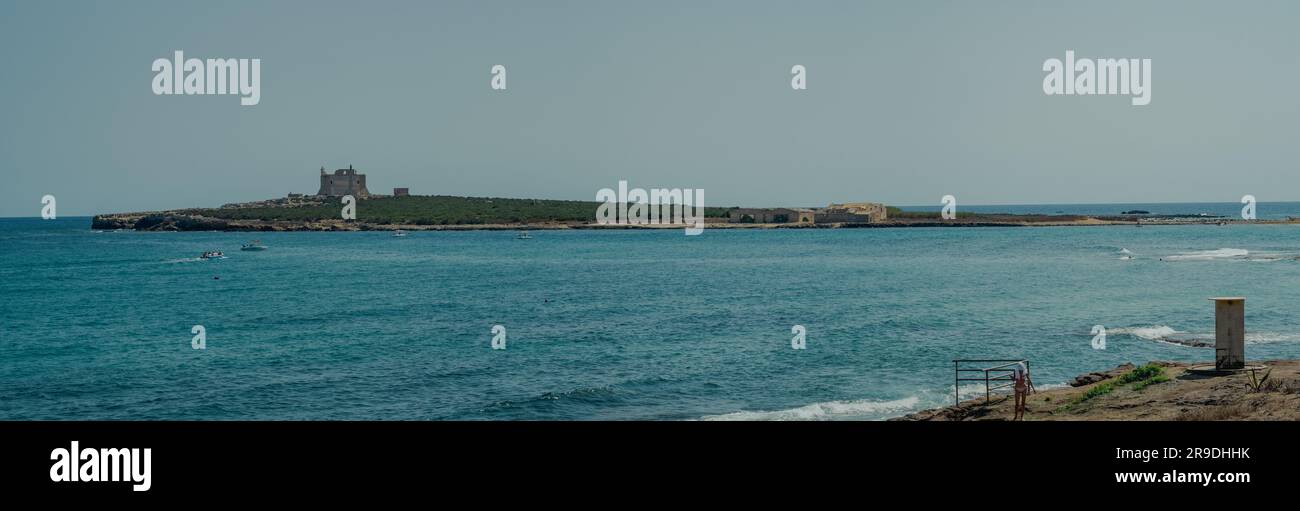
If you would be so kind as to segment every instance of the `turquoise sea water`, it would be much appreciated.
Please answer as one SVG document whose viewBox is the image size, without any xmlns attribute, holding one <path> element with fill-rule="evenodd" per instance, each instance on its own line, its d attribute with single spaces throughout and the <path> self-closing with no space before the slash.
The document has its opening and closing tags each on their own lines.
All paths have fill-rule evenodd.
<svg viewBox="0 0 1300 511">
<path fill-rule="evenodd" d="M 0 419 L 877 419 L 952 402 L 952 358 L 1030 358 L 1038 385 L 1061 384 L 1080 373 L 1154 359 L 1212 360 L 1214 350 L 1170 344 L 1164 339 L 1212 338 L 1214 295 L 1246 295 L 1249 359 L 1300 357 L 1300 323 L 1294 319 L 1300 287 L 1300 226 L 1270 225 L 1020 228 L 935 228 L 808 230 L 711 230 L 691 238 L 679 231 L 535 231 L 531 240 L 517 240 L 513 232 L 414 232 L 402 239 L 383 233 L 165 233 L 93 232 L 87 219 L 0 219 Z M 1109 330 L 1107 350 L 1093 350 L 1091 328 L 1099 323 Z M 507 329 L 507 350 L 491 350 L 492 328 L 499 323 Z M 807 350 L 791 350 L 792 325 L 807 329 Z M 256 236 L 272 248 L 265 252 L 239 252 L 239 244 Z M 207 328 L 207 350 L 191 349 L 192 326 Z M 224 250 L 228 259 L 202 262 L 195 256 L 210 249 Z"/>
</svg>

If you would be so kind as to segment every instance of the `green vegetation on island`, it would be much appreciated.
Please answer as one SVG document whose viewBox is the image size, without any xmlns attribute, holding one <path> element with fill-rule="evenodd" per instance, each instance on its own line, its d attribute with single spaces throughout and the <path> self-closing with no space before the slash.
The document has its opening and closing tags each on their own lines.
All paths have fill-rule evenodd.
<svg viewBox="0 0 1300 511">
<path fill-rule="evenodd" d="M 591 222 L 600 203 L 593 201 L 577 201 L 447 196 L 405 196 L 361 199 L 356 206 L 356 221 L 375 224 L 412 225 L 459 225 Z M 228 220 L 291 221 L 314 222 L 338 218 L 342 205 L 340 198 L 330 198 L 314 204 L 291 207 L 279 206 L 198 209 L 186 210 L 185 213 Z M 724 217 L 728 208 L 705 208 L 705 217 Z"/>
</svg>

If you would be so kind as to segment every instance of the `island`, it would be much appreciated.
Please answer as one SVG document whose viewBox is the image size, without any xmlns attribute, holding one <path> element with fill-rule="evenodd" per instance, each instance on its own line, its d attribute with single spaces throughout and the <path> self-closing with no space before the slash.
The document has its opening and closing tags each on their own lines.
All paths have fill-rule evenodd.
<svg viewBox="0 0 1300 511">
<path fill-rule="evenodd" d="M 411 195 L 409 188 L 394 188 L 391 196 L 370 193 L 365 175 L 350 167 L 329 172 L 320 168 L 320 189 L 313 195 L 291 193 L 284 197 L 251 202 L 225 204 L 216 208 L 197 208 L 95 215 L 91 229 L 104 230 L 171 231 L 305 231 L 594 229 L 677 228 L 681 225 L 598 224 L 595 213 L 602 202 L 586 201 L 439 195 Z M 948 227 L 1092 226 L 1119 225 L 1222 224 L 1246 221 L 1230 218 L 1199 215 L 1134 215 L 1132 210 L 1114 216 L 1096 216 L 957 212 L 954 218 L 944 219 L 938 211 L 909 211 L 875 202 L 856 202 L 809 208 L 778 208 L 708 207 L 704 209 L 704 226 L 715 229 Z M 345 220 L 341 214 L 346 196 L 356 200 L 356 218 Z M 1297 219 L 1251 221 L 1251 223 L 1296 223 Z"/>
</svg>

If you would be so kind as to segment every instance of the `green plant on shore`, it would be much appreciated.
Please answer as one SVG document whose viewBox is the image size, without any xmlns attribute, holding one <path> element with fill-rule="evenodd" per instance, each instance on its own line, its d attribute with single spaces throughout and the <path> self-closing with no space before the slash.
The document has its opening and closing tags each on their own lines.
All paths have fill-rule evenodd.
<svg viewBox="0 0 1300 511">
<path fill-rule="evenodd" d="M 1099 383 L 1060 407 L 1057 411 L 1067 411 L 1083 403 L 1100 396 L 1108 394 L 1126 385 L 1132 384 L 1131 389 L 1135 391 L 1139 391 L 1150 385 L 1166 382 L 1171 380 L 1165 373 L 1165 367 L 1149 363 L 1115 378 Z"/>
<path fill-rule="evenodd" d="M 1163 367 L 1149 363 L 1122 375 L 1118 380 L 1120 384 L 1126 384 L 1148 380 L 1157 376 L 1163 375 L 1164 371 Z"/>
<path fill-rule="evenodd" d="M 1265 371 L 1262 377 L 1257 375 L 1257 371 L 1253 369 L 1249 371 L 1250 380 L 1247 384 L 1251 392 L 1258 393 L 1264 388 L 1265 384 L 1268 380 L 1271 373 L 1271 368 Z"/>
<path fill-rule="evenodd" d="M 1111 393 L 1116 387 L 1116 383 L 1112 381 L 1113 382 L 1105 382 L 1090 389 L 1077 399 L 1078 402 L 1086 401 L 1097 397 Z"/>
<path fill-rule="evenodd" d="M 1138 382 L 1132 386 L 1132 390 L 1137 391 L 1141 390 L 1146 387 L 1151 385 L 1170 381 L 1170 379 L 1167 375 L 1161 374 L 1160 375 Z"/>
</svg>

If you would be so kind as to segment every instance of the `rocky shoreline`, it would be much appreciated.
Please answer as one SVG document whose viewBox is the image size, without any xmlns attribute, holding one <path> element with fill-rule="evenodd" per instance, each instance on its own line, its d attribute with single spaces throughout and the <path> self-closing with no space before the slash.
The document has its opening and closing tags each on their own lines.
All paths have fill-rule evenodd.
<svg viewBox="0 0 1300 511">
<path fill-rule="evenodd" d="M 1218 376 L 1210 376 L 1189 372 L 1187 363 L 1156 361 L 1140 366 L 1125 364 L 1110 370 L 1079 375 L 1066 387 L 1039 391 L 1027 397 L 1025 420 L 1300 420 L 1300 360 L 1261 361 L 1266 370 Z M 983 396 L 946 407 L 921 411 L 891 419 L 895 421 L 953 421 L 1012 420 L 1015 405 L 1006 393 L 993 396 L 987 403 Z"/>
</svg>

